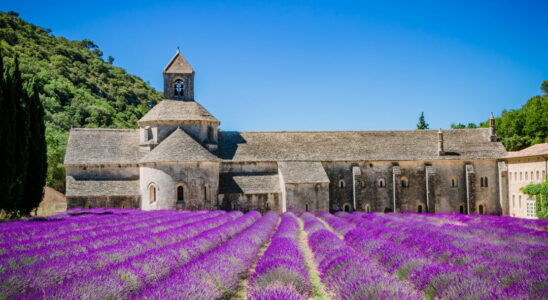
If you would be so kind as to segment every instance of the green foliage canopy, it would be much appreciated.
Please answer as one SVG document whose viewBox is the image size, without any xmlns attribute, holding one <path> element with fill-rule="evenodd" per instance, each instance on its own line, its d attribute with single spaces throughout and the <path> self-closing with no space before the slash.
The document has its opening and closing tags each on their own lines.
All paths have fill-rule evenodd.
<svg viewBox="0 0 548 300">
<path fill-rule="evenodd" d="M 0 13 L 0 49 L 5 57 L 5 63 L 7 67 L 14 65 L 16 55 L 18 56 L 23 80 L 33 78 L 39 98 L 45 109 L 45 116 L 48 166 L 47 185 L 63 192 L 65 179 L 63 163 L 69 130 L 74 127 L 95 128 L 135 128 L 137 121 L 150 109 L 149 104 L 154 104 L 161 100 L 161 95 L 141 79 L 120 68 L 113 66 L 114 58 L 108 58 L 107 63 L 101 58 L 103 53 L 93 41 L 86 39 L 82 41 L 71 41 L 61 37 L 56 37 L 48 30 L 24 21 L 16 12 Z"/>
<path fill-rule="evenodd" d="M 547 181 L 537 184 L 530 184 L 519 189 L 525 194 L 534 196 L 536 200 L 535 203 L 537 217 L 540 219 L 548 219 L 548 183 Z"/>
</svg>

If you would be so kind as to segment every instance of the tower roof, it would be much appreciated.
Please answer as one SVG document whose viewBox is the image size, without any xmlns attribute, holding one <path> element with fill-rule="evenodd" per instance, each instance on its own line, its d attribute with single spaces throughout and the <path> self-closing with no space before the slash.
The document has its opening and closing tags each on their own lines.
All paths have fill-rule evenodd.
<svg viewBox="0 0 548 300">
<path fill-rule="evenodd" d="M 156 162 L 201 162 L 208 161 L 212 162 L 219 161 L 218 158 L 207 150 L 181 129 L 179 128 L 172 133 L 154 149 L 143 157 L 140 161 L 141 163 Z"/>
<path fill-rule="evenodd" d="M 178 48 L 177 51 L 173 57 L 169 62 L 164 69 L 164 73 L 191 74 L 195 72 L 189 63 L 182 55 L 179 50 Z"/>
<path fill-rule="evenodd" d="M 202 106 L 194 101 L 189 101 L 167 100 L 167 99 L 160 102 L 154 107 L 137 122 L 141 125 L 158 121 L 170 122 L 185 121 L 205 121 L 217 123 L 221 123 L 217 119 Z"/>
</svg>

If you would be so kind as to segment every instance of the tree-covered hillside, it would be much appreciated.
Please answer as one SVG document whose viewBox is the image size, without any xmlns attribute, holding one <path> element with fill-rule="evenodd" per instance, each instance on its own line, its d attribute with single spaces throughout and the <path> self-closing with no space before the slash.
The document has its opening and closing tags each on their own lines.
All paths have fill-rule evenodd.
<svg viewBox="0 0 548 300">
<path fill-rule="evenodd" d="M 99 48 L 91 40 L 71 41 L 61 37 L 55 37 L 50 30 L 26 22 L 13 12 L 5 13 L 0 11 L 0 45 L 6 67 L 10 67 L 18 56 L 24 80 L 34 78 L 46 113 L 46 138 L 48 145 L 48 171 L 47 184 L 64 192 L 64 175 L 63 160 L 69 131 L 71 127 L 134 128 L 137 121 L 147 112 L 149 108 L 161 99 L 161 95 L 141 79 L 128 73 L 124 69 L 112 66 L 113 58 L 108 57 L 106 62 Z"/>
<path fill-rule="evenodd" d="M 520 109 L 514 110 L 503 110 L 498 118 L 496 118 L 496 133 L 508 151 L 516 151 L 540 143 L 548 142 L 548 81 L 544 81 L 540 87 L 544 94 L 531 97 Z M 461 123 L 455 124 L 451 124 L 451 129 L 461 129 L 483 127 L 488 127 L 488 122 L 482 122 L 479 126 L 473 123 L 466 125 Z"/>
</svg>

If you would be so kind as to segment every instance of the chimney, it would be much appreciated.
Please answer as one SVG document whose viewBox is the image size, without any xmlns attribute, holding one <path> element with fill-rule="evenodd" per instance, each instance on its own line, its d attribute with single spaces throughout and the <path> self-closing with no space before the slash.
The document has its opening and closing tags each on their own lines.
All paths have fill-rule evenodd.
<svg viewBox="0 0 548 300">
<path fill-rule="evenodd" d="M 492 111 L 489 120 L 489 140 L 492 142 L 497 142 L 498 140 L 498 139 L 496 135 L 495 119 L 493 114 Z"/>
<path fill-rule="evenodd" d="M 439 129 L 438 134 L 438 154 L 439 156 L 443 156 L 445 154 L 444 152 L 444 148 L 443 133 L 441 129 Z"/>
</svg>

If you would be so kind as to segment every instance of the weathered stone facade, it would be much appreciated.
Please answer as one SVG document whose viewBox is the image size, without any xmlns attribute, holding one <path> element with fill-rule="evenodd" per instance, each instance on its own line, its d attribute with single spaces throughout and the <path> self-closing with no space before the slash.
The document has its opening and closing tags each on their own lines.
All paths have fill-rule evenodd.
<svg viewBox="0 0 548 300">
<path fill-rule="evenodd" d="M 194 100 L 194 70 L 178 51 L 164 70 L 164 99 L 139 121 L 137 130 L 85 129 L 73 129 L 70 135 L 65 163 L 67 171 L 67 199 L 69 207 L 124 206 L 145 209 L 209 209 L 275 211 L 346 211 L 465 213 L 501 214 L 507 205 L 506 189 L 505 150 L 494 134 L 494 119 L 491 119 L 491 128 L 439 131 L 429 130 L 309 132 L 219 132 L 219 121 Z"/>
</svg>

